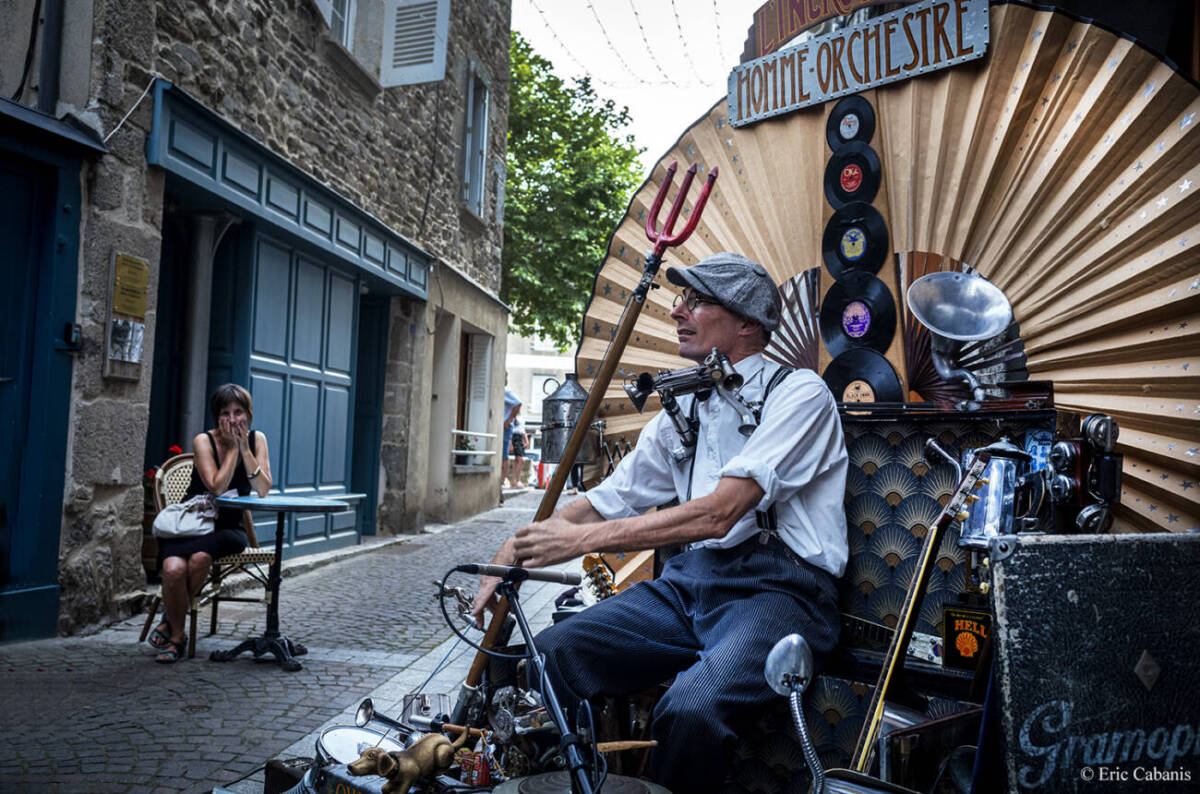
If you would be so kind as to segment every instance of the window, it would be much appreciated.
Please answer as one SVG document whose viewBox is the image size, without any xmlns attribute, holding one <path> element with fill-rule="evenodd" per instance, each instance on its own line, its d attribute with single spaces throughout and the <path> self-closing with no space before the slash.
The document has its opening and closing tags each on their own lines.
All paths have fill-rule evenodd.
<svg viewBox="0 0 1200 794">
<path fill-rule="evenodd" d="M 330 37 L 348 51 L 353 51 L 354 37 L 353 31 L 354 23 L 355 0 L 315 0 L 316 5 L 330 30 Z"/>
<path fill-rule="evenodd" d="M 492 442 L 497 436 L 487 432 L 490 413 L 492 338 L 489 334 L 464 332 L 461 338 L 457 428 L 454 432 L 455 439 L 454 450 L 470 450 L 479 454 L 467 456 L 458 453 L 460 461 L 472 465 L 492 465 L 499 444 Z"/>
<path fill-rule="evenodd" d="M 353 0 L 331 0 L 329 23 L 332 38 L 349 51 L 353 51 L 353 45 L 354 41 L 353 30 L 355 4 Z"/>
<path fill-rule="evenodd" d="M 487 148 L 489 90 L 473 64 L 468 76 L 466 117 L 464 133 L 464 159 L 462 200 L 475 215 L 482 218 L 484 214 L 485 193 L 484 189 Z"/>
</svg>

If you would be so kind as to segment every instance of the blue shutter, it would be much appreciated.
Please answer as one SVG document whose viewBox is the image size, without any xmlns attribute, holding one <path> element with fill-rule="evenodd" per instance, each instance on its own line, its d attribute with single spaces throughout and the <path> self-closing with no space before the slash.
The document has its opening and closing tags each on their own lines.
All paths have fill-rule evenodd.
<svg viewBox="0 0 1200 794">
<path fill-rule="evenodd" d="M 439 81 L 444 78 L 448 35 L 450 0 L 386 0 L 379 82 L 384 87 Z"/>
</svg>

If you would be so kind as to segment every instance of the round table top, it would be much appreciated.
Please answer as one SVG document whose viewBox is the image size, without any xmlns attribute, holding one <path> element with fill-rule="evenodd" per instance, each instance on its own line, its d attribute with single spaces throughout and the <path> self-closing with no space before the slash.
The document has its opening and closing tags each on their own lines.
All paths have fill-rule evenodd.
<svg viewBox="0 0 1200 794">
<path fill-rule="evenodd" d="M 283 512 L 329 512 L 347 509 L 347 504 L 332 497 L 328 498 L 270 493 L 263 498 L 255 495 L 239 496 L 220 496 L 215 499 L 215 504 L 221 507 Z"/>
</svg>

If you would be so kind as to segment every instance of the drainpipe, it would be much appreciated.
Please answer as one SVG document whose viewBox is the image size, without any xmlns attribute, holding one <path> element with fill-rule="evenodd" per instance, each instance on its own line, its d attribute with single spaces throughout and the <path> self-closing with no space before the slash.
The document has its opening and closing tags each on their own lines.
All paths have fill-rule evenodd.
<svg viewBox="0 0 1200 794">
<path fill-rule="evenodd" d="M 55 116 L 58 102 L 62 49 L 63 17 L 63 0 L 45 0 L 41 46 L 42 50 L 39 77 L 37 110 L 51 116 Z"/>
</svg>

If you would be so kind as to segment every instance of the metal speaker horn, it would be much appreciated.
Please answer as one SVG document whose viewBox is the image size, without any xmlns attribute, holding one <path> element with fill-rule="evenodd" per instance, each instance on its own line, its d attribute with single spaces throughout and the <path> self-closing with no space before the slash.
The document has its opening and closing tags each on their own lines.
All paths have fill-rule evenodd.
<svg viewBox="0 0 1200 794">
<path fill-rule="evenodd" d="M 625 383 L 624 389 L 629 398 L 634 409 L 641 413 L 649 396 L 655 391 L 655 378 L 646 371 L 637 376 L 633 383 Z"/>
<path fill-rule="evenodd" d="M 398 721 L 374 711 L 372 698 L 365 698 L 356 710 L 355 723 L 360 728 L 364 727 L 373 721 L 379 722 L 399 731 L 404 736 L 411 734 L 412 729 Z"/>
<path fill-rule="evenodd" d="M 979 275 L 957 272 L 938 272 L 926 275 L 914 281 L 907 290 L 907 304 L 914 317 L 932 332 L 932 359 L 939 375 L 949 381 L 963 379 L 971 389 L 976 402 L 983 401 L 983 390 L 976 376 L 968 370 L 954 366 L 955 359 L 964 342 L 986 340 L 1001 334 L 1012 321 L 1013 314 L 1011 304 L 1000 289 Z"/>
</svg>

